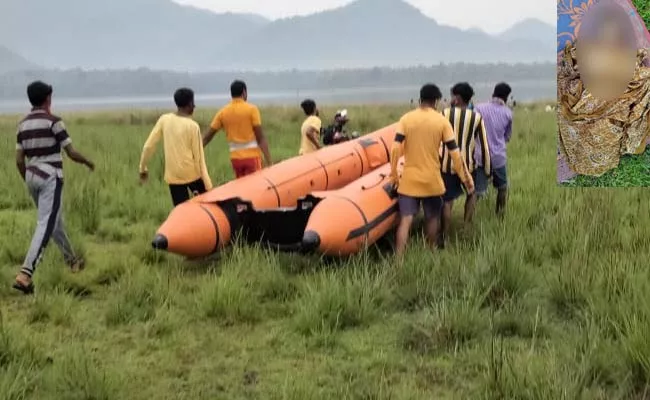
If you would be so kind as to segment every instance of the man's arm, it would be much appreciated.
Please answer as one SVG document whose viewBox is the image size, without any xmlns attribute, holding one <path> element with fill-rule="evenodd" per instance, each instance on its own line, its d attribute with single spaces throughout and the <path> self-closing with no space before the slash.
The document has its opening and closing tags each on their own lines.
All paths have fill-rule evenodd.
<svg viewBox="0 0 650 400">
<path fill-rule="evenodd" d="M 508 123 L 506 127 L 505 137 L 506 143 L 509 143 L 510 140 L 512 135 L 512 116 L 509 117 Z"/>
<path fill-rule="evenodd" d="M 441 141 L 439 149 L 439 156 L 441 164 L 441 168 L 442 166 L 444 155 L 444 151 L 446 147 L 444 141 Z M 449 121 L 450 108 L 446 107 L 444 109 L 443 107 L 442 115 Z"/>
<path fill-rule="evenodd" d="M 90 170 L 94 170 L 94 164 L 75 149 L 72 144 L 72 141 L 68 134 L 64 124 L 61 119 L 53 124 L 52 128 L 52 132 L 55 138 L 60 145 L 64 150 L 69 158 L 73 161 L 80 164 L 84 165 L 90 169 Z"/>
<path fill-rule="evenodd" d="M 200 129 L 197 125 L 196 135 L 193 135 L 192 143 L 192 147 L 193 159 L 196 164 L 197 169 L 200 171 L 202 180 L 206 189 L 207 190 L 211 190 L 213 186 L 206 166 L 204 151 Z"/>
<path fill-rule="evenodd" d="M 307 137 L 314 146 L 318 149 L 322 148 L 321 147 L 319 142 L 318 137 L 319 130 L 313 126 L 312 125 L 307 133 Z"/>
<path fill-rule="evenodd" d="M 308 138 L 317 149 L 321 148 L 319 137 L 321 129 L 321 123 L 320 119 L 314 118 L 314 120 L 307 133 Z"/>
<path fill-rule="evenodd" d="M 457 175 L 461 180 L 467 189 L 469 195 L 474 192 L 474 183 L 472 178 L 468 171 L 465 161 L 462 159 L 455 137 L 454 131 L 450 123 L 448 121 L 443 130 L 442 138 L 445 145 L 452 160 L 453 167 Z"/>
<path fill-rule="evenodd" d="M 90 170 L 94 170 L 94 164 L 75 149 L 71 143 L 63 148 L 70 159 L 77 163 L 82 164 L 89 168 Z"/>
<path fill-rule="evenodd" d="M 255 126 L 254 129 L 256 140 L 263 154 L 266 161 L 266 166 L 270 166 L 273 164 L 268 146 L 268 143 L 265 136 L 261 126 Z"/>
<path fill-rule="evenodd" d="M 399 182 L 398 173 L 397 168 L 399 159 L 402 155 L 402 148 L 403 144 L 406 139 L 402 123 L 400 122 L 396 131 L 396 134 L 393 143 L 391 147 L 390 158 L 391 171 L 390 175 L 392 182 L 397 186 Z"/>
<path fill-rule="evenodd" d="M 218 112 L 214 117 L 209 126 L 203 134 L 202 141 L 204 147 L 208 145 L 214 137 L 217 132 L 221 130 L 223 126 L 221 118 L 221 112 Z"/>
<path fill-rule="evenodd" d="M 258 108 L 254 106 L 251 118 L 252 118 L 252 122 L 253 128 L 258 145 L 262 151 L 267 164 L 265 165 L 270 166 L 273 164 L 268 146 L 267 140 L 262 128 L 261 116 Z"/>
<path fill-rule="evenodd" d="M 145 178 L 148 172 L 147 165 L 150 159 L 155 152 L 157 145 L 160 140 L 162 136 L 162 124 L 161 119 L 159 119 L 152 130 L 143 147 L 139 167 L 139 171 L 141 178 Z"/>
<path fill-rule="evenodd" d="M 484 122 L 483 118 L 480 119 L 479 134 L 479 138 L 481 142 L 481 148 L 482 156 L 484 171 L 487 176 L 491 176 L 491 163 L 487 133 Z"/>
<path fill-rule="evenodd" d="M 19 172 L 23 180 L 25 180 L 26 169 L 25 158 L 24 150 L 20 147 L 17 146 L 16 151 L 16 165 Z"/>
</svg>

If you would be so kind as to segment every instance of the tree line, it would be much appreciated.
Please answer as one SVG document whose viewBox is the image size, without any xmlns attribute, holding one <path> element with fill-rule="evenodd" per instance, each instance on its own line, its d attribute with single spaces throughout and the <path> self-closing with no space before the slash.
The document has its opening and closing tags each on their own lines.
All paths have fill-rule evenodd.
<svg viewBox="0 0 650 400">
<path fill-rule="evenodd" d="M 54 85 L 57 95 L 63 97 L 105 97 L 150 96 L 166 95 L 183 85 L 205 93 L 222 93 L 227 91 L 233 79 L 244 79 L 250 88 L 256 91 L 319 90 L 338 88 L 391 87 L 419 85 L 425 82 L 432 82 L 444 84 L 465 80 L 476 83 L 536 81 L 548 82 L 556 79 L 555 64 L 470 64 L 458 63 L 454 64 L 405 68 L 391 68 L 353 69 L 330 71 L 242 72 L 214 72 L 188 73 L 152 70 L 145 68 L 130 70 L 89 70 L 75 69 L 69 70 L 19 71 L 0 74 L 0 100 L 22 99 L 25 95 L 25 87 L 29 82 L 39 79 Z"/>
</svg>

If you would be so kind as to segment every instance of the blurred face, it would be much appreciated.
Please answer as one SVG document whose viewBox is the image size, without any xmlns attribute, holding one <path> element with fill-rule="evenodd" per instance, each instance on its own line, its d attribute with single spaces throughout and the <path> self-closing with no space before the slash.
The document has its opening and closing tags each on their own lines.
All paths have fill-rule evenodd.
<svg viewBox="0 0 650 400">
<path fill-rule="evenodd" d="M 576 56 L 579 72 L 586 89 L 593 95 L 602 100 L 610 100 L 621 96 L 625 91 L 634 74 L 636 62 L 636 39 L 628 17 L 624 14 L 608 10 L 608 14 L 588 14 L 584 17 L 579 39 L 576 45 Z"/>
<path fill-rule="evenodd" d="M 187 109 L 189 115 L 193 115 L 195 108 L 195 103 L 193 99 L 188 106 Z"/>
<path fill-rule="evenodd" d="M 247 101 L 247 89 L 244 89 L 243 94 L 243 96 L 242 96 L 245 101 Z"/>
<path fill-rule="evenodd" d="M 319 110 L 316 106 L 315 112 L 315 116 L 320 116 Z"/>
<path fill-rule="evenodd" d="M 463 102 L 459 95 L 456 95 L 452 93 L 451 96 L 451 100 L 450 102 L 451 106 L 458 106 L 462 104 L 463 104 Z"/>
</svg>

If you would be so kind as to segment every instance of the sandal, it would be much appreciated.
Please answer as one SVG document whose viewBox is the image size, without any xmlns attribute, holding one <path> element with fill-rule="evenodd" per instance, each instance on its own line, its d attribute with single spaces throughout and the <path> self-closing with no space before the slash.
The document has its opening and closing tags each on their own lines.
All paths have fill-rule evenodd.
<svg viewBox="0 0 650 400">
<path fill-rule="evenodd" d="M 12 286 L 12 288 L 22 292 L 22 293 L 26 295 L 30 295 L 34 293 L 34 287 L 33 283 L 29 283 L 28 285 L 24 285 L 24 284 L 18 281 L 16 281 Z"/>
<path fill-rule="evenodd" d="M 83 258 L 79 257 L 68 264 L 72 272 L 75 273 L 82 271 L 85 267 L 85 261 Z"/>
</svg>

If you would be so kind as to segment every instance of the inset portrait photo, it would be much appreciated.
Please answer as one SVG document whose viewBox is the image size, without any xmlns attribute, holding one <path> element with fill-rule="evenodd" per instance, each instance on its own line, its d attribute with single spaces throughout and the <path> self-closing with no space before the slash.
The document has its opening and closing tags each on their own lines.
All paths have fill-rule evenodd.
<svg viewBox="0 0 650 400">
<path fill-rule="evenodd" d="M 558 130 L 557 174 L 558 182 L 565 186 L 587 186 L 610 187 L 650 186 L 650 150 L 647 146 L 650 136 L 650 34 L 643 16 L 647 7 L 646 0 L 557 0 L 557 116 Z"/>
</svg>

